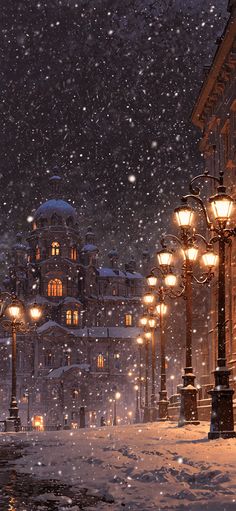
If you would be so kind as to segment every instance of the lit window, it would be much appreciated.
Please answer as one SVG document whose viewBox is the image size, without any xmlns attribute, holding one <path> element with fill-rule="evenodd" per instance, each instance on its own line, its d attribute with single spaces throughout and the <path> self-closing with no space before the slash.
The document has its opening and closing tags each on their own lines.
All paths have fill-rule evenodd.
<svg viewBox="0 0 236 511">
<path fill-rule="evenodd" d="M 56 297 L 54 296 L 62 296 L 62 281 L 59 279 L 53 279 L 48 282 L 48 289 L 47 287 L 48 294 L 47 292 L 48 296 Z"/>
<path fill-rule="evenodd" d="M 73 389 L 72 392 L 72 397 L 73 399 L 77 399 L 78 397 L 79 391 L 77 389 Z"/>
<path fill-rule="evenodd" d="M 99 369 L 103 369 L 104 367 L 104 358 L 102 354 L 99 354 L 97 358 L 97 368 Z"/>
<path fill-rule="evenodd" d="M 125 326 L 132 326 L 133 321 L 132 314 L 126 314 L 125 317 Z"/>
<path fill-rule="evenodd" d="M 39 246 L 36 246 L 36 250 L 35 254 L 36 260 L 40 260 L 40 250 Z"/>
<path fill-rule="evenodd" d="M 77 310 L 73 312 L 73 323 L 74 325 L 78 325 L 79 323 L 79 314 Z"/>
<path fill-rule="evenodd" d="M 51 248 L 51 254 L 52 256 L 56 256 L 60 255 L 60 246 L 59 242 L 54 241 L 53 243 L 52 241 Z"/>
<path fill-rule="evenodd" d="M 114 296 L 118 295 L 117 294 L 116 288 L 113 288 L 112 291 L 112 295 Z"/>
<path fill-rule="evenodd" d="M 77 251 L 76 247 L 71 247 L 70 254 L 70 258 L 75 261 L 77 260 Z"/>
<path fill-rule="evenodd" d="M 71 325 L 72 323 L 72 312 L 71 310 L 67 310 L 66 313 L 66 323 L 67 325 Z"/>
</svg>

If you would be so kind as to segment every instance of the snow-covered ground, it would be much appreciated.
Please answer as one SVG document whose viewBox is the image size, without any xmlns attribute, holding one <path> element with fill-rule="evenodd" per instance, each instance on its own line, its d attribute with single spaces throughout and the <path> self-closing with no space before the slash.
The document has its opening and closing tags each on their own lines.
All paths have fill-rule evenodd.
<svg viewBox="0 0 236 511">
<path fill-rule="evenodd" d="M 206 510 L 217 511 L 236 510 L 236 439 L 211 441 L 207 440 L 208 424 L 178 428 L 174 423 L 154 423 L 147 425 L 133 425 L 74 431 L 66 431 L 35 433 L 22 433 L 14 435 L 1 435 L 0 443 L 11 441 L 26 444 L 23 457 L 15 461 L 17 471 L 27 472 L 40 479 L 57 479 L 76 488 L 89 488 L 90 495 L 106 495 L 105 502 L 96 505 L 96 509 L 105 511 L 132 510 L 148 511 L 153 510 L 188 510 L 201 511 Z M 73 511 L 80 508 L 76 506 L 71 507 L 61 496 L 61 505 L 58 501 L 58 510 Z M 43 495 L 42 502 L 48 498 Z"/>
</svg>

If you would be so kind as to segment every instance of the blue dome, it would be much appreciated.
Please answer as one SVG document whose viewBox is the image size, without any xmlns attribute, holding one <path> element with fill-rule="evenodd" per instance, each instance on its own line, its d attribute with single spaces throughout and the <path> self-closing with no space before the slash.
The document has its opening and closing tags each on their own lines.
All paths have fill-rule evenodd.
<svg viewBox="0 0 236 511">
<path fill-rule="evenodd" d="M 68 203 L 60 199 L 51 199 L 42 204 L 36 211 L 34 216 L 35 220 L 39 219 L 40 218 L 46 218 L 48 219 L 52 217 L 52 215 L 56 214 L 56 215 L 65 219 L 72 217 L 74 221 L 76 218 L 76 212 L 74 208 Z"/>
</svg>

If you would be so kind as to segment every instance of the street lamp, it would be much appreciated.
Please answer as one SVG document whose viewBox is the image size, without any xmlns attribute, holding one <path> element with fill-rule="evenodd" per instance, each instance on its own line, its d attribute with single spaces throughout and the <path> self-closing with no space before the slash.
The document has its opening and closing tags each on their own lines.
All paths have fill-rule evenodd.
<svg viewBox="0 0 236 511">
<path fill-rule="evenodd" d="M 142 350 L 143 344 L 144 342 L 142 337 L 138 337 L 137 340 L 137 342 L 139 350 L 139 404 L 140 412 L 141 414 L 142 404 Z"/>
<path fill-rule="evenodd" d="M 164 317 L 167 312 L 167 307 L 164 301 L 164 295 L 163 290 L 160 294 L 160 301 L 156 307 L 156 311 L 159 317 L 160 329 L 160 347 L 161 369 L 161 382 L 159 396 L 160 394 L 160 399 L 158 404 L 159 406 L 159 420 L 163 421 L 168 419 L 168 405 L 169 403 L 167 398 L 166 381 L 166 369 L 165 346 L 165 340 L 164 321 Z"/>
<path fill-rule="evenodd" d="M 117 402 L 120 398 L 121 396 L 120 392 L 116 392 L 114 398 L 114 413 L 113 422 L 113 426 L 116 426 L 117 424 Z"/>
<path fill-rule="evenodd" d="M 218 243 L 218 256 L 219 260 L 218 279 L 218 319 L 217 323 L 218 327 L 217 344 L 217 366 L 214 373 L 215 381 L 215 387 L 209 392 L 212 399 L 212 405 L 210 429 L 208 436 L 209 439 L 235 437 L 233 410 L 233 396 L 234 390 L 230 388 L 229 379 L 230 372 L 226 363 L 226 334 L 225 293 L 226 255 L 225 246 L 231 242 L 231 238 L 236 235 L 236 230 L 227 227 L 232 214 L 234 201 L 232 197 L 226 193 L 226 188 L 223 182 L 224 173 L 221 171 L 219 177 L 209 175 L 208 170 L 205 173 L 193 178 L 190 184 L 190 194 L 184 197 L 184 201 L 193 200 L 199 204 L 204 215 L 207 228 L 214 234 L 210 241 L 210 244 Z M 197 180 L 211 180 L 218 184 L 216 194 L 210 197 L 208 201 L 211 206 L 213 215 L 213 222 L 210 221 L 207 210 L 203 200 L 200 195 L 200 187 L 194 188 L 193 183 Z M 205 254 L 205 260 L 208 265 L 213 262 Z"/>
<path fill-rule="evenodd" d="M 217 259 L 212 249 L 212 243 L 207 241 L 201 234 L 197 233 L 193 230 L 193 223 L 194 213 L 193 208 L 187 204 L 187 198 L 183 197 L 181 206 L 175 209 L 175 214 L 178 224 L 181 229 L 180 237 L 170 234 L 165 235 L 163 243 L 168 239 L 180 246 L 183 256 L 183 265 L 181 273 L 181 288 L 180 292 L 173 291 L 173 286 L 170 286 L 170 297 L 174 298 L 185 297 L 186 337 L 186 343 L 185 352 L 186 360 L 183 379 L 183 386 L 181 390 L 181 403 L 180 408 L 179 427 L 188 424 L 199 424 L 198 418 L 197 401 L 197 390 L 194 383 L 195 379 L 192 366 L 192 357 L 193 309 L 192 304 L 193 286 L 193 282 L 200 284 L 209 283 L 213 275 L 212 272 L 217 261 Z M 193 272 L 194 263 L 196 262 L 199 250 L 196 240 L 203 242 L 206 248 L 203 257 L 203 261 L 207 270 L 199 279 Z M 167 285 L 172 283 L 168 276 L 165 281 Z M 166 271 L 166 276 L 170 274 L 168 267 Z"/>
<path fill-rule="evenodd" d="M 16 352 L 17 348 L 17 332 L 27 333 L 30 329 L 25 322 L 26 311 L 24 303 L 19 299 L 7 293 L 1 293 L 0 298 L 1 304 L 3 304 L 2 311 L 2 325 L 4 329 L 11 331 L 12 337 L 12 374 L 11 397 L 9 411 L 10 416 L 6 421 L 12 421 L 14 426 L 15 431 L 19 431 L 21 427 L 21 422 L 19 416 L 19 410 L 16 396 L 17 394 L 17 371 L 16 366 L 17 356 Z M 30 315 L 33 320 L 36 321 L 40 318 L 42 313 L 41 308 L 35 304 L 29 308 Z M 3 318 L 5 315 L 9 317 L 9 320 Z"/>
<path fill-rule="evenodd" d="M 139 423 L 140 421 L 139 404 L 139 386 L 136 384 L 134 387 L 134 389 L 136 393 L 136 401 L 135 418 L 135 423 Z"/>
</svg>

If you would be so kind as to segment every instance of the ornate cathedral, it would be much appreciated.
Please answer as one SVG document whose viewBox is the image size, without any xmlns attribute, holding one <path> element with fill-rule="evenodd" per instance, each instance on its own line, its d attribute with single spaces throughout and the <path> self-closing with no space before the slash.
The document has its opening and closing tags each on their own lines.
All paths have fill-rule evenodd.
<svg viewBox="0 0 236 511">
<path fill-rule="evenodd" d="M 35 416 L 40 416 L 45 426 L 78 427 L 80 408 L 85 407 L 87 424 L 99 423 L 103 416 L 108 423 L 112 421 L 112 412 L 115 393 L 119 392 L 118 419 L 124 421 L 134 414 L 135 393 L 134 384 L 137 371 L 137 346 L 136 339 L 140 331 L 138 327 L 138 319 L 140 315 L 144 281 L 143 276 L 137 271 L 134 257 L 121 269 L 118 263 L 118 252 L 113 248 L 108 254 L 108 265 L 100 267 L 98 263 L 99 250 L 95 243 L 93 229 L 89 227 L 83 239 L 80 232 L 76 210 L 60 197 L 60 176 L 53 176 L 50 180 L 53 191 L 51 198 L 39 206 L 34 215 L 31 230 L 25 242 L 19 234 L 12 250 L 9 272 L 3 283 L 6 290 L 12 291 L 28 305 L 35 302 L 42 307 L 42 317 L 40 322 L 30 333 L 17 335 L 17 385 L 19 414 L 23 423 Z M 2 418 L 7 417 L 10 397 L 11 365 L 11 339 L 8 334 L 1 331 L 0 386 L 0 404 Z M 143 270 L 145 273 L 150 259 L 146 251 L 143 255 Z"/>
</svg>

